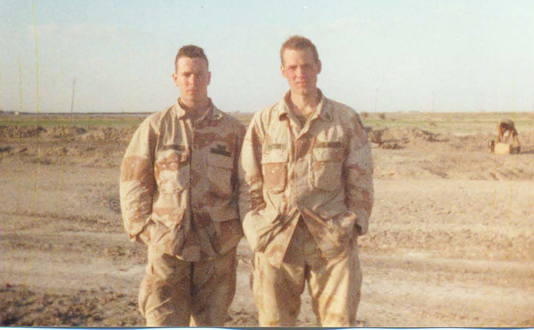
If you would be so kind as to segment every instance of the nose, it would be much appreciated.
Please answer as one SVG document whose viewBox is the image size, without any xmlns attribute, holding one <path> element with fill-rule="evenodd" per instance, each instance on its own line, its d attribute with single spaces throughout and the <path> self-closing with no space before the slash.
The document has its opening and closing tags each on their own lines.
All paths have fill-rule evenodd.
<svg viewBox="0 0 534 330">
<path fill-rule="evenodd" d="M 296 76 L 299 78 L 305 78 L 307 73 L 305 69 L 305 67 L 301 66 L 297 66 L 296 71 Z"/>
<path fill-rule="evenodd" d="M 199 79 L 198 75 L 193 74 L 190 76 L 189 83 L 192 85 L 197 85 L 197 84 L 199 80 Z"/>
</svg>

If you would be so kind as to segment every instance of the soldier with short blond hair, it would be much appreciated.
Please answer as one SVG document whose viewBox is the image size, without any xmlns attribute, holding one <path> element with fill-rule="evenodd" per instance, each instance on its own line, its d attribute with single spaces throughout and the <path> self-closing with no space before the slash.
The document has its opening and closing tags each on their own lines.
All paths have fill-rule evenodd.
<svg viewBox="0 0 534 330">
<path fill-rule="evenodd" d="M 239 205 L 244 232 L 254 252 L 253 291 L 258 309 L 260 326 L 295 326 L 301 303 L 300 297 L 307 282 L 312 301 L 312 306 L 321 327 L 355 326 L 362 278 L 358 255 L 358 236 L 366 234 L 373 203 L 373 193 L 371 145 L 357 113 L 347 106 L 327 98 L 317 87 L 317 77 L 321 70 L 321 64 L 315 45 L 305 37 L 293 36 L 285 42 L 281 50 L 281 72 L 290 85 L 290 90 L 281 101 L 255 114 L 245 136 L 240 162 Z"/>
<path fill-rule="evenodd" d="M 228 308 L 235 294 L 236 280 L 236 247 L 242 236 L 237 204 L 237 162 L 245 129 L 239 121 L 216 108 L 206 92 L 211 78 L 207 58 L 202 48 L 190 45 L 181 48 L 176 57 L 173 79 L 180 92 L 180 97 L 175 104 L 167 109 L 149 116 L 137 129 L 127 149 L 121 166 L 120 193 L 121 206 L 125 229 L 132 241 L 138 241 L 148 245 L 148 263 L 139 294 L 140 311 L 145 318 L 147 326 L 166 326 L 185 327 L 190 325 L 207 326 L 223 326 L 226 320 Z"/>
</svg>

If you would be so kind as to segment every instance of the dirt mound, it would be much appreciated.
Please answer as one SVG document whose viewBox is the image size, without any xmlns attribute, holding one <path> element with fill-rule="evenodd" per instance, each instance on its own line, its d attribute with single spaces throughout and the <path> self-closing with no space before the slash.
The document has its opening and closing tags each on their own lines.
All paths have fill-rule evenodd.
<svg viewBox="0 0 534 330">
<path fill-rule="evenodd" d="M 40 134 L 41 138 L 46 140 L 53 139 L 58 139 L 73 138 L 77 136 L 81 135 L 87 132 L 86 128 L 74 126 L 56 126 L 47 129 L 44 133 Z"/>
<path fill-rule="evenodd" d="M 416 127 L 392 128 L 386 128 L 369 131 L 369 140 L 376 145 L 375 146 L 385 149 L 398 149 L 403 148 L 410 144 L 418 145 L 422 143 L 443 141 L 441 138 L 440 134 L 429 132 Z"/>
<path fill-rule="evenodd" d="M 472 135 L 466 135 L 460 136 L 452 134 L 447 135 L 448 144 L 451 148 L 456 150 L 475 151 L 487 151 L 488 142 L 494 139 L 493 135 L 488 133 L 488 134 L 479 133 Z"/>
<path fill-rule="evenodd" d="M 75 126 L 63 126 L 45 127 L 38 125 L 30 125 L 28 126 L 0 126 L 0 137 L 3 140 L 10 140 L 25 139 L 38 138 L 42 140 L 49 140 L 71 138 L 81 135 L 87 132 L 86 128 Z"/>
<path fill-rule="evenodd" d="M 30 138 L 34 138 L 39 136 L 47 130 L 41 126 L 37 125 L 21 126 L 5 126 L 1 125 L 0 128 L 0 139 L 3 140 L 19 139 Z"/>
<path fill-rule="evenodd" d="M 38 125 L 31 125 L 27 126 L 0 126 L 0 140 L 7 141 L 26 139 L 38 138 L 43 141 L 62 139 L 69 139 L 79 141 L 129 141 L 135 131 L 135 128 L 126 128 L 106 127 L 102 128 L 94 127 L 64 126 L 45 127 Z"/>
<path fill-rule="evenodd" d="M 105 127 L 107 128 L 102 128 L 91 130 L 82 135 L 77 138 L 82 141 L 125 141 L 129 142 L 132 136 L 136 129 L 130 128 L 119 128 Z"/>
</svg>

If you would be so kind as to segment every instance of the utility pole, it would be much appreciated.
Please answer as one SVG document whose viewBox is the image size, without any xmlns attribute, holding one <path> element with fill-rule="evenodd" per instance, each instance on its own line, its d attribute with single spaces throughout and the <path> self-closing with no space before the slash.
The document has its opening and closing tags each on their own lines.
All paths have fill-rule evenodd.
<svg viewBox="0 0 534 330">
<path fill-rule="evenodd" d="M 75 87 L 75 79 L 74 77 L 73 82 L 72 94 L 71 107 L 71 114 L 73 113 L 74 109 L 74 103 Z"/>
<path fill-rule="evenodd" d="M 37 36 L 36 19 L 36 15 L 35 2 L 36 1 L 32 0 L 33 13 L 34 25 L 35 48 L 36 62 L 36 113 L 39 114 L 40 110 L 39 85 L 39 71 L 38 50 L 38 40 Z"/>
<path fill-rule="evenodd" d="M 22 62 L 20 53 L 20 51 L 18 55 L 19 59 L 19 104 L 19 113 L 22 113 L 23 103 L 22 81 Z"/>
<path fill-rule="evenodd" d="M 378 87 L 375 91 L 375 115 L 377 111 L 378 93 Z"/>
</svg>

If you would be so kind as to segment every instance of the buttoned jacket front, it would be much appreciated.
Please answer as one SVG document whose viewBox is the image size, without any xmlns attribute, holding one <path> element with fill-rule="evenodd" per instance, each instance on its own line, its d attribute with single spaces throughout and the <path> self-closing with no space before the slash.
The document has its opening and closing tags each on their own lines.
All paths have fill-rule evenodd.
<svg viewBox="0 0 534 330">
<path fill-rule="evenodd" d="M 321 100 L 311 118 L 301 127 L 288 108 L 289 92 L 283 100 L 261 111 L 254 116 L 248 128 L 242 149 L 239 173 L 240 178 L 239 203 L 244 233 L 255 252 L 264 252 L 271 263 L 276 266 L 280 265 L 299 219 L 302 218 L 326 257 L 333 258 L 346 252 L 348 244 L 354 244 L 354 236 L 366 234 L 373 203 L 372 161 L 371 148 L 366 133 L 356 112 L 347 106 L 321 96 Z"/>
<path fill-rule="evenodd" d="M 143 241 L 167 253 L 188 261 L 195 261 L 206 258 L 212 258 L 219 254 L 223 254 L 236 246 L 242 236 L 239 218 L 236 192 L 237 182 L 237 161 L 245 128 L 239 121 L 212 106 L 208 109 L 203 117 L 193 122 L 178 102 L 174 106 L 148 117 L 139 127 L 132 138 L 124 157 L 121 169 L 121 180 L 120 184 L 121 206 L 125 227 L 130 239 Z"/>
</svg>

